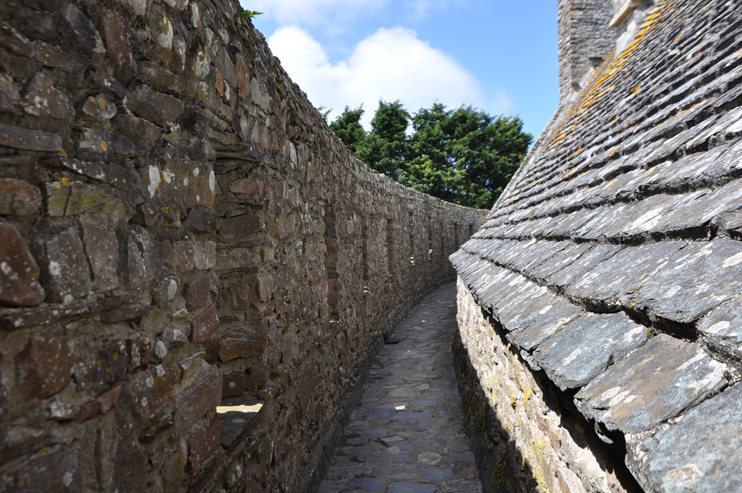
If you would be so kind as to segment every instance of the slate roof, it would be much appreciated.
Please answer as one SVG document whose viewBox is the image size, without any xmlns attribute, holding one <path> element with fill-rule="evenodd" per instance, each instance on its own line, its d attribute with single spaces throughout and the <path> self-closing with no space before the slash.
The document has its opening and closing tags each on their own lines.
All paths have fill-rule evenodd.
<svg viewBox="0 0 742 493">
<path fill-rule="evenodd" d="M 479 304 L 498 321 L 532 367 L 543 370 L 558 387 L 577 391 L 574 402 L 583 415 L 627 436 L 627 465 L 647 491 L 742 491 L 742 385 L 738 385 L 742 356 L 742 0 L 660 0 L 631 45 L 598 68 L 586 87 L 541 139 L 491 213 L 485 226 L 450 259 Z"/>
</svg>

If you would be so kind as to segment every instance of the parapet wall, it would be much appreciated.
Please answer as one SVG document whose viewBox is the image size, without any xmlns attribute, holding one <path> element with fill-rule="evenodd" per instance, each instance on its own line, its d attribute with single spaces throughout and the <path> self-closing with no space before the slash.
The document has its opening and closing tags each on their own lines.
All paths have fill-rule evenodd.
<svg viewBox="0 0 742 493">
<path fill-rule="evenodd" d="M 486 213 L 449 204 L 395 184 L 354 159 L 271 54 L 263 38 L 249 23 L 235 22 L 236 0 L 3 0 L 0 13 L 0 491 L 300 491 L 324 452 L 318 448 L 365 362 L 410 301 L 455 274 L 447 259 L 481 224 Z"/>
</svg>

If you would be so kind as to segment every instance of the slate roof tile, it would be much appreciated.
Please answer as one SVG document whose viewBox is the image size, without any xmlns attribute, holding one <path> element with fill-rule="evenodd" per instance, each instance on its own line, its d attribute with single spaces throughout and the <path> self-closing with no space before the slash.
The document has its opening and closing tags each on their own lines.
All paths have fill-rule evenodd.
<svg viewBox="0 0 742 493">
<path fill-rule="evenodd" d="M 646 327 L 635 323 L 623 313 L 609 314 L 601 314 L 585 313 L 564 327 L 543 343 L 534 352 L 534 358 L 556 384 L 563 390 L 582 387 L 599 375 L 608 367 L 618 361 L 645 342 L 647 337 Z"/>
<path fill-rule="evenodd" d="M 742 415 L 739 408 L 742 401 L 742 384 L 736 386 L 715 397 L 704 402 L 686 414 L 680 422 L 655 436 L 639 442 L 629 449 L 629 461 L 644 479 L 658 491 L 712 493 L 742 491 L 742 479 L 739 473 L 739 466 L 742 461 L 742 434 L 732 431 L 742 429 Z"/>
<path fill-rule="evenodd" d="M 603 424 L 610 430 L 619 430 L 629 433 L 637 433 L 648 430 L 664 421 L 677 416 L 689 408 L 724 388 L 728 383 L 725 377 L 727 366 L 709 357 L 699 345 L 684 342 L 663 334 L 650 339 L 648 343 L 608 369 L 576 394 L 575 402 L 582 413 Z"/>
</svg>

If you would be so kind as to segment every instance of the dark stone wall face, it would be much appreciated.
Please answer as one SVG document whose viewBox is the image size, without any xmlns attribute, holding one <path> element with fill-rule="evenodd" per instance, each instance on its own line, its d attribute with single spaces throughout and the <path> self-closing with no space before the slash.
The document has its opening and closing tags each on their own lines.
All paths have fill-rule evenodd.
<svg viewBox="0 0 742 493">
<path fill-rule="evenodd" d="M 317 447 L 368 356 L 409 302 L 455 273 L 446 259 L 466 239 L 462 232 L 478 229 L 486 213 L 448 204 L 392 183 L 353 158 L 270 53 L 262 36 L 248 23 L 235 22 L 237 1 L 184 0 L 4 0 L 0 5 L 0 491 L 297 491 L 307 476 Z M 230 414 L 215 412 L 219 405 L 229 406 Z"/>
</svg>

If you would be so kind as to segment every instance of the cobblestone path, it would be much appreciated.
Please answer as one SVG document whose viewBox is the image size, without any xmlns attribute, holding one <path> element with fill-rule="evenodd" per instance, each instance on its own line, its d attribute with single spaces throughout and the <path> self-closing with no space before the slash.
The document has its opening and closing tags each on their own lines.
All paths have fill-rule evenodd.
<svg viewBox="0 0 742 493">
<path fill-rule="evenodd" d="M 352 418 L 334 458 L 325 480 L 320 487 L 320 493 L 384 492 L 389 493 L 468 493 L 481 492 L 474 460 L 464 433 L 463 420 L 451 351 L 456 325 L 455 282 L 439 288 L 418 305 L 401 322 L 389 342 L 375 358 L 359 404 L 353 411 Z"/>
</svg>

